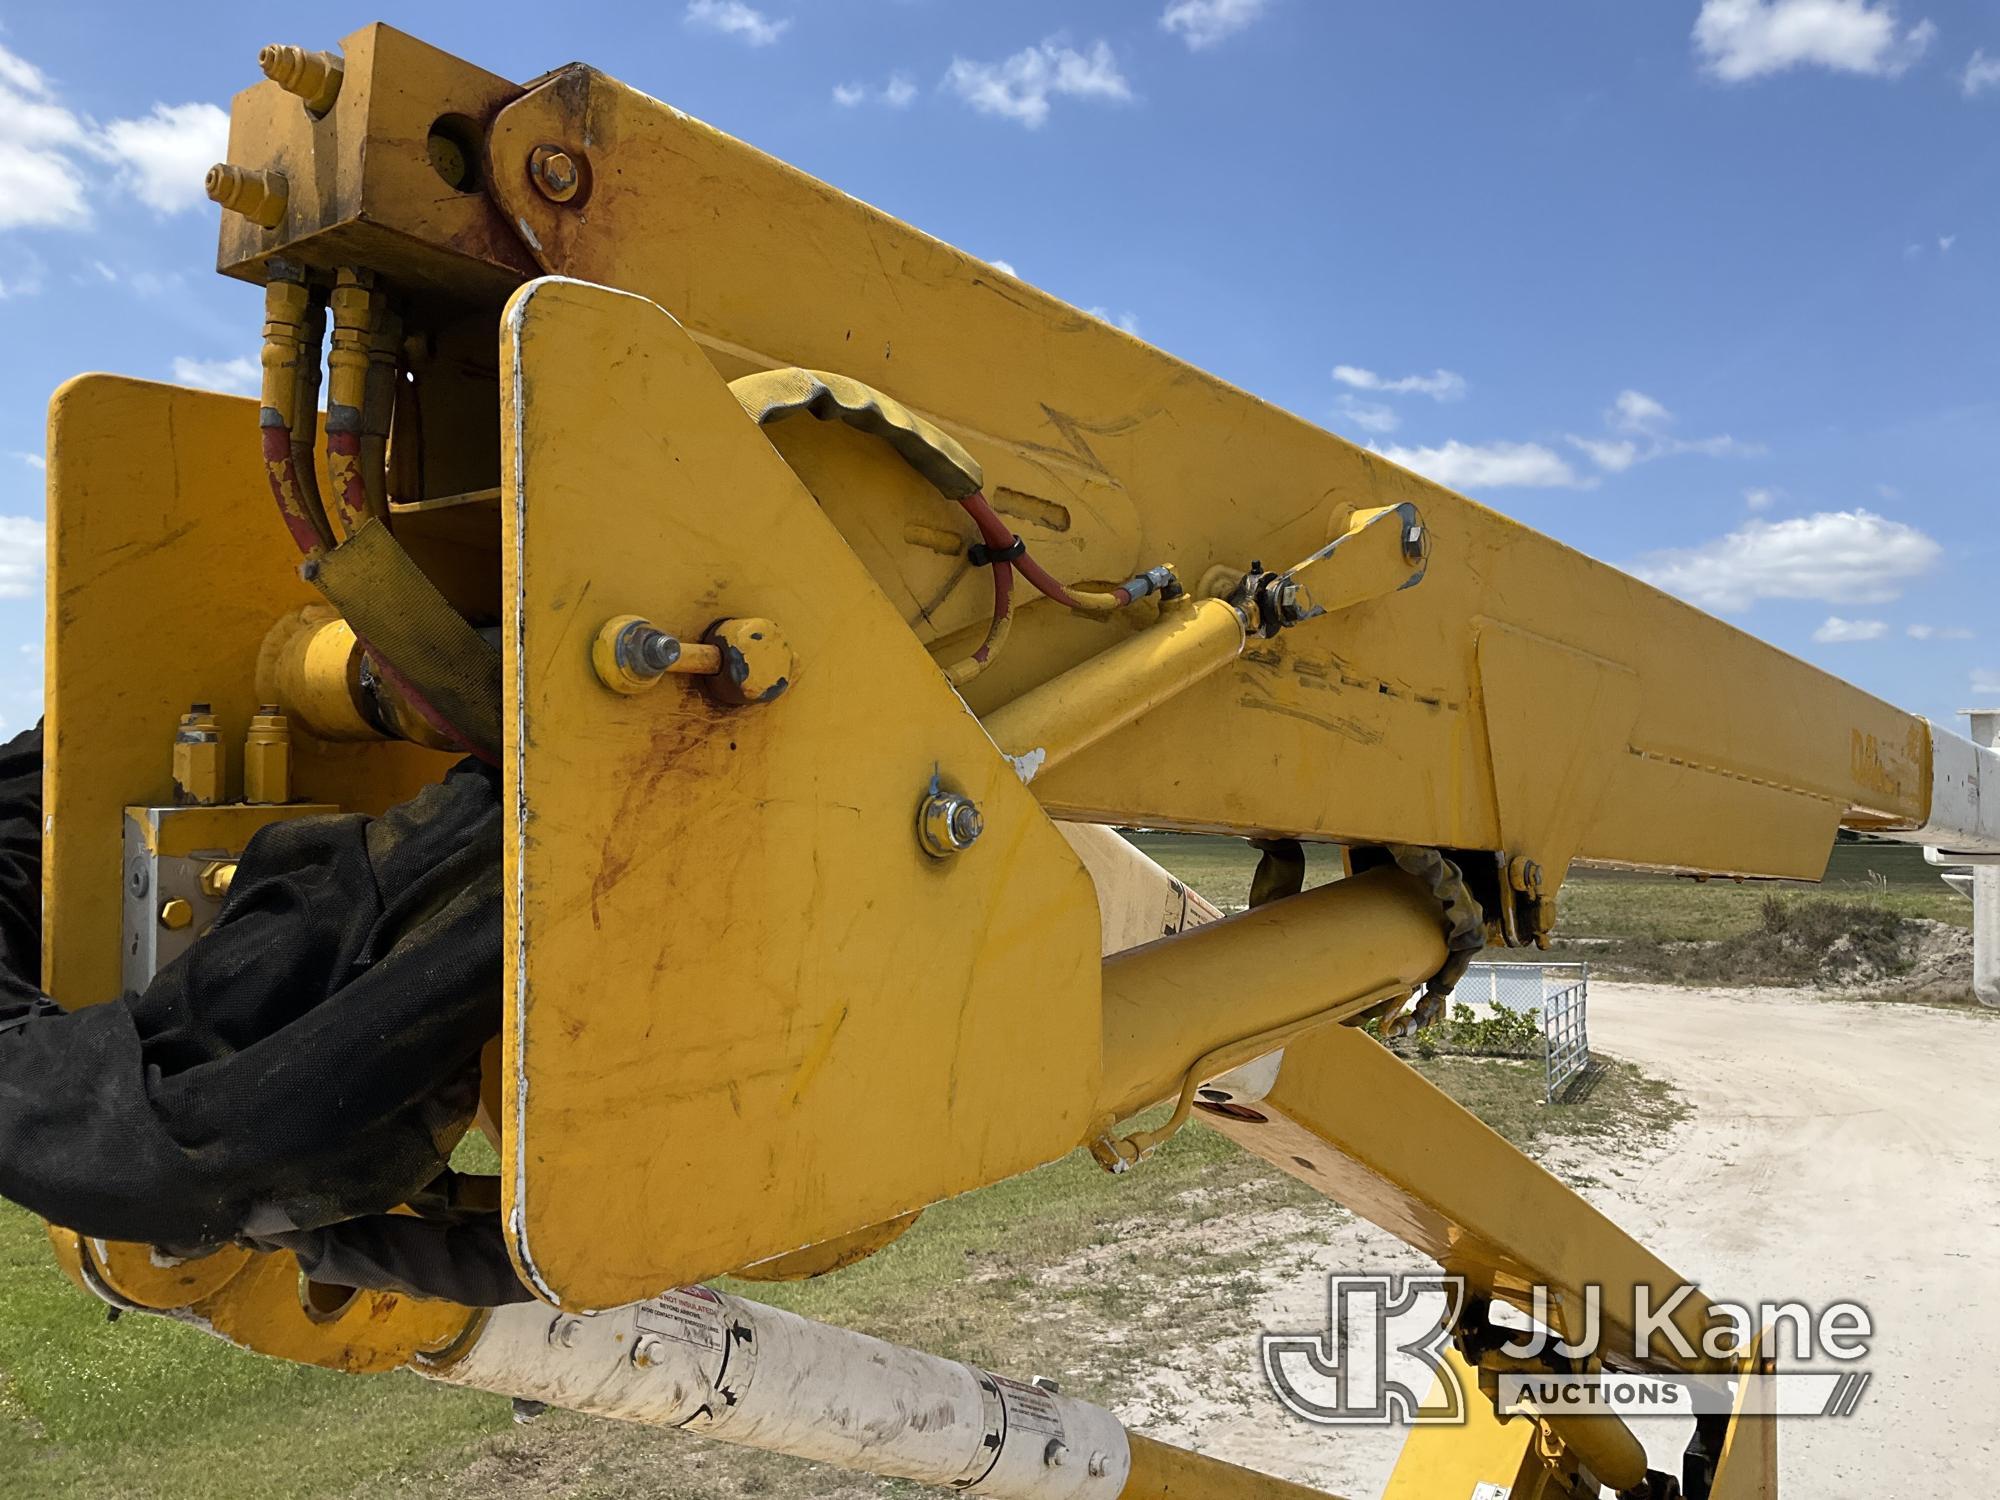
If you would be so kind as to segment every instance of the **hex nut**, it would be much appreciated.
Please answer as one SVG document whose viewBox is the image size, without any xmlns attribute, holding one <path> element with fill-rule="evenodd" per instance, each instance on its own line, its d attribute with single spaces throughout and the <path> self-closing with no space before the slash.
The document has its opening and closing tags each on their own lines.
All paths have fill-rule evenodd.
<svg viewBox="0 0 2000 1500">
<path fill-rule="evenodd" d="M 962 794 L 932 789 L 920 804 L 917 821 L 919 841 L 925 852 L 935 858 L 944 859 L 963 852 L 974 844 L 983 832 L 983 815 L 975 802 Z"/>
</svg>

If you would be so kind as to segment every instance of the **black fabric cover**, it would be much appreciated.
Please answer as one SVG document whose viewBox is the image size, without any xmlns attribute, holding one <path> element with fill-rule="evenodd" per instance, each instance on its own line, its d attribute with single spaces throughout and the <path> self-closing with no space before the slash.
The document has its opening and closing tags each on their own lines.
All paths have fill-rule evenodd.
<svg viewBox="0 0 2000 1500">
<path fill-rule="evenodd" d="M 0 1195 L 83 1235 L 186 1249 L 324 1231 L 289 1245 L 331 1265 L 371 1267 L 392 1286 L 425 1294 L 507 1301 L 527 1292 L 495 1274 L 505 1258 L 496 1216 L 386 1231 L 374 1220 L 436 1179 L 477 1106 L 479 1049 L 499 1030 L 502 924 L 499 774 L 470 759 L 410 801 L 378 818 L 342 814 L 270 825 L 250 841 L 218 921 L 140 995 L 67 1013 L 39 991 L 40 727 L 0 748 Z M 449 1274 L 462 1260 L 470 1280 Z"/>
</svg>

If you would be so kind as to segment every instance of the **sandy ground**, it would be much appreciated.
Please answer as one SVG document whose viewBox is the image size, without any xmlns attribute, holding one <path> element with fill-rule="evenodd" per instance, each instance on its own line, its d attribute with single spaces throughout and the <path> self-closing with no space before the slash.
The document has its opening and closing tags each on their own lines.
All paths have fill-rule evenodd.
<svg viewBox="0 0 2000 1500">
<path fill-rule="evenodd" d="M 1859 1005 L 1776 991 L 1695 990 L 1598 982 L 1592 985 L 1592 1045 L 1676 1084 L 1694 1108 L 1689 1119 L 1643 1150 L 1591 1164 L 1585 1194 L 1680 1272 L 1736 1302 L 1858 1300 L 1874 1317 L 1870 1389 L 1853 1417 L 1792 1421 L 1781 1438 L 1781 1474 L 1787 1494 L 1849 1498 L 1984 1493 L 2000 1460 L 1986 1364 L 2000 1341 L 2000 1020 L 1911 1006 Z M 1394 1464 L 1401 1435 L 1386 1430 L 1310 1428 L 1282 1411 L 1255 1375 L 1256 1327 L 1301 1333 L 1325 1326 L 1327 1272 L 1424 1269 L 1421 1259 L 1372 1226 L 1301 1216 L 1296 1224 L 1255 1226 L 1274 1253 L 1246 1334 L 1210 1348 L 1163 1351 L 1168 1373 L 1119 1413 L 1136 1426 L 1226 1458 L 1358 1498 L 1377 1495 Z M 1642 1430 L 1657 1466 L 1677 1475 L 1685 1427 L 1652 1421 Z"/>
</svg>

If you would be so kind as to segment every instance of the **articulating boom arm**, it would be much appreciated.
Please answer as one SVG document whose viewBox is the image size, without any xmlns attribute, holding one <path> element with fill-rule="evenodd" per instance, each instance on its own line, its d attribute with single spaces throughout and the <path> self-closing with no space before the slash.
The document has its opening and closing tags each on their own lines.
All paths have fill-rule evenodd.
<svg viewBox="0 0 2000 1500">
<path fill-rule="evenodd" d="M 53 1232 L 72 1274 L 117 1301 L 189 1314 L 248 1346 L 350 1370 L 397 1367 L 988 1493 L 1028 1496 L 1306 1493 L 1132 1437 L 1097 1408 L 701 1290 L 724 1272 L 827 1270 L 888 1244 L 926 1205 L 1089 1146 L 1111 1170 L 1133 1169 L 1160 1135 L 1128 1123 L 1160 1101 L 1209 1124 L 1420 1247 L 1472 1287 L 1454 1369 L 1481 1379 L 1488 1304 L 1671 1287 L 1670 1270 L 1345 1022 L 1438 1002 L 1481 943 L 1545 944 L 1574 862 L 1816 880 L 1839 827 L 2000 855 L 2000 760 L 1682 603 L 1238 390 L 580 64 L 518 86 L 377 25 L 328 54 L 269 48 L 209 188 L 224 208 L 219 269 L 266 288 L 265 387 L 260 403 L 91 376 L 58 394 L 51 419 L 51 635 L 45 984 L 80 1001 L 143 985 L 167 948 L 120 974 L 126 861 L 227 890 L 209 864 L 292 801 L 378 813 L 469 752 L 498 768 L 504 834 L 504 1024 L 485 1060 L 483 1122 L 502 1152 L 498 1202 L 512 1264 L 537 1301 L 482 1312 L 382 1290 L 299 1298 L 287 1254 L 230 1248 L 163 1279 L 143 1248 Z M 1475 1443 L 1423 1471 L 1520 1495 L 1661 1494 L 1615 1420 L 1492 1419 Z M 1054 820 L 1231 833 L 1273 842 L 1254 911 L 1212 924 L 1148 861 Z M 264 745 L 292 726 L 285 794 L 232 790 L 205 751 L 263 707 Z M 1767 1426 L 1747 1411 L 1714 1443 L 1696 1494 L 1774 1494 Z M 935 1397 L 939 1425 L 842 1436 L 829 1413 L 858 1388 L 886 1412 Z M 1285 839 L 1348 845 L 1353 876 L 1305 895 L 1283 877 Z M 1750 1350 L 1691 1359 L 1660 1342 L 1627 1351 L 1628 1368 L 1715 1373 L 1756 1367 Z M 203 599 L 200 659 L 133 613 Z M 323 453 L 317 426 L 321 336 L 331 326 Z"/>
</svg>

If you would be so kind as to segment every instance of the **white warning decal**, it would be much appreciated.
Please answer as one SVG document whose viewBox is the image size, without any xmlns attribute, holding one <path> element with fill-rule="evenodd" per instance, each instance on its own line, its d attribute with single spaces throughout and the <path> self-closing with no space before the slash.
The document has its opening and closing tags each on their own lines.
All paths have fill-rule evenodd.
<svg viewBox="0 0 2000 1500">
<path fill-rule="evenodd" d="M 721 1353 L 727 1346 L 727 1317 L 718 1299 L 704 1288 L 695 1287 L 672 1291 L 642 1305 L 636 1315 L 636 1326 L 641 1333 L 679 1342 L 707 1352 Z"/>
<path fill-rule="evenodd" d="M 996 1375 L 991 1377 L 999 1392 L 1006 1416 L 1006 1429 L 1010 1436 L 1017 1431 L 1032 1433 L 1055 1439 L 1064 1438 L 1064 1427 L 1058 1406 L 1051 1395 L 1041 1388 Z"/>
</svg>

